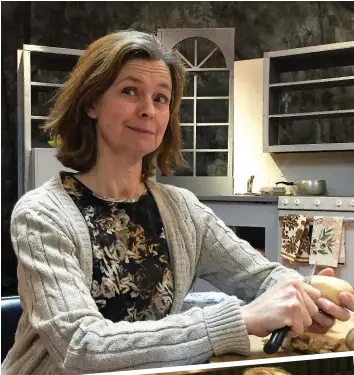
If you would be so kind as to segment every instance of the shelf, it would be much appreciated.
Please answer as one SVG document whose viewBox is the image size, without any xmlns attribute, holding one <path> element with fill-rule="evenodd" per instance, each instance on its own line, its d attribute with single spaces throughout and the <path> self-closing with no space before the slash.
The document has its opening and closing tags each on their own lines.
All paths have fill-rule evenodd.
<svg viewBox="0 0 354 375">
<path fill-rule="evenodd" d="M 268 118 L 271 119 L 304 119 L 319 118 L 340 117 L 347 117 L 354 116 L 354 108 L 349 110 L 328 111 L 314 112 L 295 113 L 287 114 L 281 114 L 269 115 Z"/>
<path fill-rule="evenodd" d="M 191 123 L 180 123 L 180 126 L 189 127 L 187 126 L 192 126 L 196 125 L 197 128 L 201 126 L 229 126 L 229 123 L 195 123 L 197 124 Z"/>
<path fill-rule="evenodd" d="M 273 84 L 269 84 L 269 89 L 287 89 L 292 91 L 299 90 L 304 90 L 322 88 L 342 87 L 347 86 L 354 86 L 354 76 L 345 76 L 343 77 L 333 78 L 302 81 L 292 82 L 277 83 Z"/>
<path fill-rule="evenodd" d="M 354 143 L 334 143 L 326 144 L 307 144 L 285 145 L 271 145 L 266 147 L 266 152 L 273 153 L 281 153 L 302 152 L 313 152 L 336 151 L 343 151 L 354 150 Z"/>
<path fill-rule="evenodd" d="M 333 133 L 334 137 L 338 133 L 352 126 L 354 119 L 354 105 L 348 104 L 337 105 L 333 106 L 321 97 L 322 105 L 312 104 L 308 101 L 309 105 L 307 109 L 301 109 L 299 104 L 292 109 L 293 113 L 283 113 L 278 109 L 281 93 L 285 91 L 298 91 L 302 94 L 309 93 L 310 98 L 319 96 L 315 90 L 342 87 L 354 87 L 354 41 L 269 52 L 264 54 L 263 109 L 263 151 L 271 153 L 317 152 L 345 151 L 354 149 L 354 142 L 348 137 L 339 139 L 344 143 L 309 144 L 305 142 L 315 142 L 317 138 L 313 138 L 304 131 L 302 144 L 278 145 L 282 139 L 281 126 L 285 124 L 289 125 L 289 137 L 293 137 L 291 129 L 301 134 L 302 126 L 306 127 L 326 119 L 332 119 Z M 304 72 L 303 80 L 287 82 L 281 80 L 283 72 Z M 337 128 L 334 120 L 348 118 Z M 335 96 L 336 104 L 341 99 L 348 101 L 349 97 L 343 97 L 339 94 L 339 99 Z M 296 138 L 289 139 L 288 143 L 295 142 L 300 142 L 301 136 Z M 321 126 L 321 131 L 326 132 L 327 128 Z M 313 77 L 312 73 L 321 74 Z M 310 70 L 320 70 L 314 73 Z M 338 110 L 332 110 L 332 109 L 342 107 Z M 301 120 L 307 124 L 302 125 Z M 336 67 L 341 69 L 331 69 Z"/>
<path fill-rule="evenodd" d="M 275 66 L 277 72 L 283 72 L 300 71 L 312 69 L 317 69 L 333 67 L 354 65 L 354 53 L 350 53 L 354 48 L 354 42 L 342 42 L 344 43 L 339 43 L 324 45 L 292 49 L 288 50 L 269 52 L 265 53 L 263 57 L 270 58 L 271 64 Z"/>
<path fill-rule="evenodd" d="M 209 72 L 226 71 L 230 71 L 230 69 L 228 68 L 186 68 L 184 69 L 188 72 Z"/>
<path fill-rule="evenodd" d="M 43 69 L 55 71 L 72 71 L 77 62 L 79 57 L 84 51 L 79 50 L 65 49 L 61 48 L 43 47 L 38 48 L 24 48 L 25 51 L 29 51 L 31 54 L 31 66 L 39 69 Z"/>
<path fill-rule="evenodd" d="M 59 89 L 63 87 L 63 84 L 53 83 L 35 82 L 31 82 L 31 88 L 37 91 L 42 91 L 40 92 L 47 91 L 51 91 Z"/>
<path fill-rule="evenodd" d="M 204 152 L 202 153 L 215 152 L 213 153 L 222 152 L 228 152 L 228 149 L 181 149 L 182 152 L 193 152 L 195 151 L 197 153 Z"/>
<path fill-rule="evenodd" d="M 202 96 L 197 96 L 196 99 L 199 100 L 221 100 L 221 99 L 225 100 L 229 100 L 231 98 L 228 96 L 208 96 L 200 97 Z M 183 97 L 180 99 L 185 100 L 192 100 L 196 98 L 194 97 Z"/>
</svg>

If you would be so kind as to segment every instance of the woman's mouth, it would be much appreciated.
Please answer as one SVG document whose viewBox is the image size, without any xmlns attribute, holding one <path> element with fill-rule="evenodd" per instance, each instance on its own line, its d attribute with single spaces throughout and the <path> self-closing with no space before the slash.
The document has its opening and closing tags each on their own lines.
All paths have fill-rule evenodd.
<svg viewBox="0 0 354 375">
<path fill-rule="evenodd" d="M 148 134 L 152 135 L 155 134 L 151 131 L 146 129 L 134 127 L 127 127 L 130 129 L 138 133 L 143 134 Z"/>
</svg>

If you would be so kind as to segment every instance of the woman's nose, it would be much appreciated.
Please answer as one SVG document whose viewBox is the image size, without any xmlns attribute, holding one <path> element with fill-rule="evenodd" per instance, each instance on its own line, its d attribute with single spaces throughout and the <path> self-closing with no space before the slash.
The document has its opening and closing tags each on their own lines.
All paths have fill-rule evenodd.
<svg viewBox="0 0 354 375">
<path fill-rule="evenodd" d="M 155 114 L 155 108 L 154 103 L 152 99 L 145 99 L 141 101 L 141 104 L 139 108 L 139 117 L 147 119 L 151 119 L 154 118 Z"/>
</svg>

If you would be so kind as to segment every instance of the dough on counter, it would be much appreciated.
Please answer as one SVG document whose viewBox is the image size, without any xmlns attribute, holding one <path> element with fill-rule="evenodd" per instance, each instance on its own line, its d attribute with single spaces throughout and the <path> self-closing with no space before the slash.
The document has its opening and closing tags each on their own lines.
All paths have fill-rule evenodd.
<svg viewBox="0 0 354 375">
<path fill-rule="evenodd" d="M 243 374 L 244 375 L 291 375 L 291 373 L 279 367 L 252 367 L 254 368 L 249 368 L 244 371 Z"/>
<path fill-rule="evenodd" d="M 287 340 L 282 347 L 290 353 L 295 352 L 299 352 L 305 354 L 318 354 L 336 352 L 341 352 L 348 351 L 348 349 L 344 343 L 344 340 L 340 340 L 330 339 L 323 336 L 317 335 L 301 334 L 303 335 L 296 335 Z"/>
<path fill-rule="evenodd" d="M 350 330 L 347 335 L 345 341 L 345 343 L 349 350 L 354 350 L 354 328 Z"/>
</svg>

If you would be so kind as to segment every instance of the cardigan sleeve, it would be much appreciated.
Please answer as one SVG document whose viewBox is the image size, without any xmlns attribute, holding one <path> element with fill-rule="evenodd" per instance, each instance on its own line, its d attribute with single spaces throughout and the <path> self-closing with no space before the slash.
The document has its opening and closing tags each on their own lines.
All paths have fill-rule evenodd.
<svg viewBox="0 0 354 375">
<path fill-rule="evenodd" d="M 235 233 L 219 218 L 218 218 L 210 208 L 200 202 L 196 196 L 191 192 L 185 189 L 178 188 L 183 197 L 184 205 L 187 205 L 196 233 L 197 251 L 199 255 L 197 270 L 196 272 L 197 276 L 208 281 L 224 293 L 236 296 L 247 303 L 253 300 L 277 283 L 280 279 L 287 278 L 298 280 L 303 280 L 303 277 L 297 272 L 278 263 L 269 261 L 264 257 L 247 242 L 237 237 Z"/>
<path fill-rule="evenodd" d="M 131 323 L 123 321 L 117 323 L 104 319 L 91 296 L 85 277 L 78 260 L 74 241 L 68 233 L 64 220 L 60 220 L 47 209 L 37 203 L 36 205 L 21 205 L 14 208 L 11 224 L 12 241 L 18 261 L 19 292 L 24 312 L 28 317 L 31 325 L 39 335 L 41 341 L 62 374 L 75 374 L 168 366 L 186 365 L 206 362 L 213 354 L 233 353 L 249 354 L 249 343 L 238 300 L 234 296 L 218 305 L 192 309 L 184 313 L 169 316 L 158 321 L 148 321 Z"/>
</svg>

